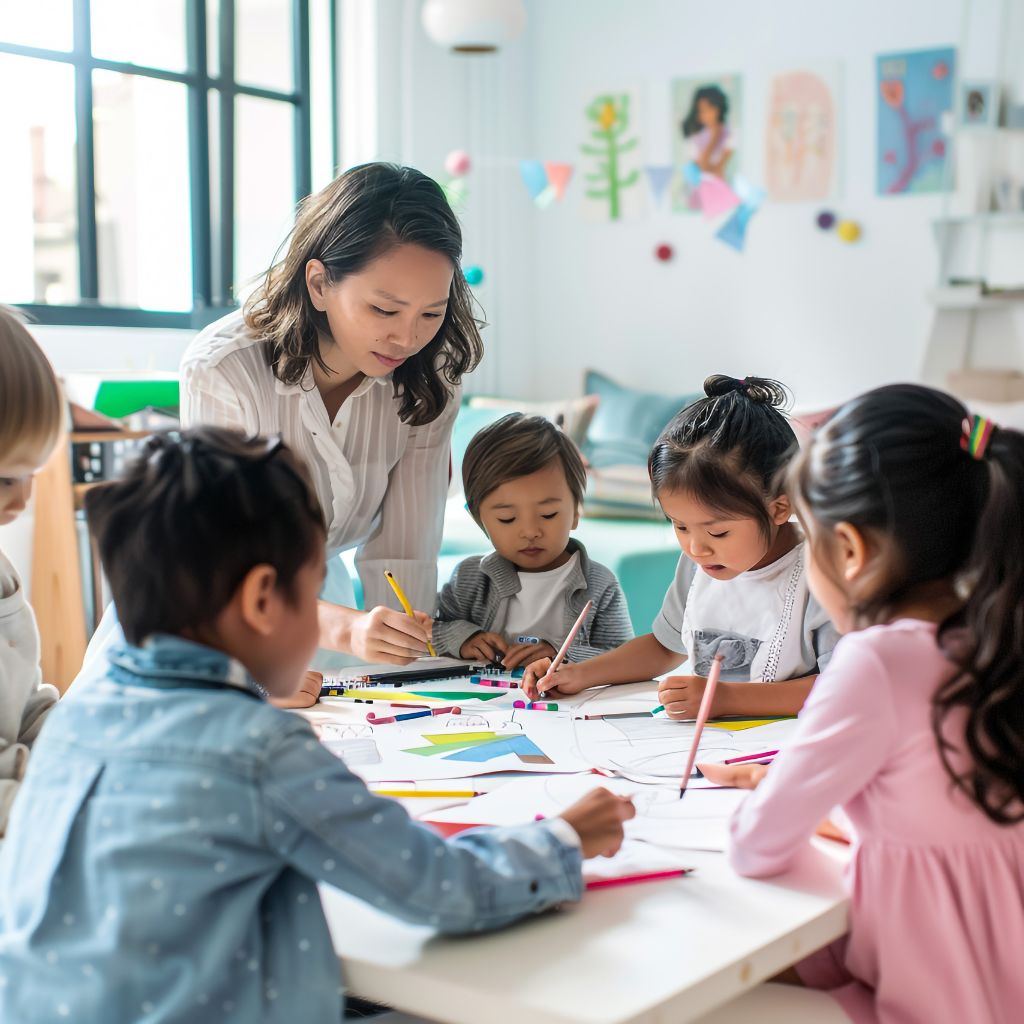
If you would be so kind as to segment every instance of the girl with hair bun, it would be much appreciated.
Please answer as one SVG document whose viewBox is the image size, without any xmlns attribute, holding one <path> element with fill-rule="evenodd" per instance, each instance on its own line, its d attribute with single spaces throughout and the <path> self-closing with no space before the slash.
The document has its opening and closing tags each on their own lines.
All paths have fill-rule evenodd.
<svg viewBox="0 0 1024 1024">
<path fill-rule="evenodd" d="M 772 379 L 715 375 L 704 381 L 705 398 L 685 407 L 664 430 L 650 453 L 648 467 L 654 495 L 675 530 L 683 555 L 652 631 L 585 663 L 562 666 L 548 695 L 569 695 L 595 685 L 639 681 L 660 677 L 686 663 L 689 674 L 666 678 L 658 694 L 670 718 L 695 718 L 714 657 L 723 656 L 722 673 L 712 712 L 717 715 L 788 715 L 799 711 L 819 671 L 826 665 L 837 636 L 827 616 L 808 591 L 805 546 L 782 485 L 783 473 L 799 446 L 783 410 L 788 398 L 785 387 Z M 545 658 L 528 667 L 523 688 L 532 696 L 550 663 Z"/>
</svg>

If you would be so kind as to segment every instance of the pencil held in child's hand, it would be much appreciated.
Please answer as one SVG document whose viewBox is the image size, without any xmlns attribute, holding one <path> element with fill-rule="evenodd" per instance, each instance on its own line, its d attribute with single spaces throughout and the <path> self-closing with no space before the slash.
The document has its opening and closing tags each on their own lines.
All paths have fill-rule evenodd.
<svg viewBox="0 0 1024 1024">
<path fill-rule="evenodd" d="M 593 602 L 588 600 L 547 671 L 545 675 L 537 684 L 537 688 L 542 696 L 547 688 L 544 684 L 549 682 L 551 678 L 558 670 L 564 660 L 568 650 L 575 639 L 593 606 Z"/>
<path fill-rule="evenodd" d="M 680 785 L 680 800 L 685 795 L 686 789 L 694 764 L 702 732 L 710 713 L 722 666 L 722 654 L 716 654 L 707 681 L 696 722 L 693 740 Z"/>
</svg>

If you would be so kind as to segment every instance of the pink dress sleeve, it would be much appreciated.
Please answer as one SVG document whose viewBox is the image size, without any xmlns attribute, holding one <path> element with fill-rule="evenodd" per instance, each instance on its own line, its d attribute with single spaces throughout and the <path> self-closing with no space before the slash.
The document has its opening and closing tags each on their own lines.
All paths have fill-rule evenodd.
<svg viewBox="0 0 1024 1024">
<path fill-rule="evenodd" d="M 844 803 L 861 791 L 878 772 L 896 741 L 898 724 L 891 693 L 892 680 L 881 658 L 864 635 L 852 634 L 841 640 L 827 669 L 818 678 L 800 715 L 795 737 L 770 768 L 764 780 L 737 809 L 730 825 L 731 839 L 729 855 L 734 869 L 745 876 L 768 876 L 785 871 L 819 823 L 838 804 Z"/>
</svg>

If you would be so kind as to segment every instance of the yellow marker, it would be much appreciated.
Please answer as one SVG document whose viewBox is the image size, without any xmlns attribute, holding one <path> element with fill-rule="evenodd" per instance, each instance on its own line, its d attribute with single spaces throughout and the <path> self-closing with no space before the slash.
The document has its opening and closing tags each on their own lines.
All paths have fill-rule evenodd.
<svg viewBox="0 0 1024 1024">
<path fill-rule="evenodd" d="M 407 615 L 415 620 L 415 617 L 413 609 L 390 570 L 385 570 L 384 575 L 402 606 Z M 427 644 L 428 651 L 431 656 L 437 657 L 436 651 L 428 639 Z"/>
</svg>

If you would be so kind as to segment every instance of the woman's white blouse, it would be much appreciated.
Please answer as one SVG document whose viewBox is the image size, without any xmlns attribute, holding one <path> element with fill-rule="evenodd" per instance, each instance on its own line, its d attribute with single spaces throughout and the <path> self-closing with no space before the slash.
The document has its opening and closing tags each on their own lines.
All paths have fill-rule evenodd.
<svg viewBox="0 0 1024 1024">
<path fill-rule="evenodd" d="M 435 607 L 437 586 L 437 565 L 449 479 L 451 434 L 461 399 L 461 386 L 438 418 L 428 425 L 413 427 L 400 421 L 391 375 L 364 380 L 330 421 L 310 368 L 301 384 L 288 385 L 275 378 L 259 344 L 244 323 L 241 312 L 235 312 L 208 326 L 189 346 L 181 362 L 181 417 L 186 428 L 204 423 L 232 427 L 260 435 L 278 434 L 308 464 L 327 523 L 328 553 L 357 547 L 356 565 L 364 590 L 364 607 L 395 603 L 382 571 L 392 569 L 415 608 L 430 612 Z"/>
</svg>

